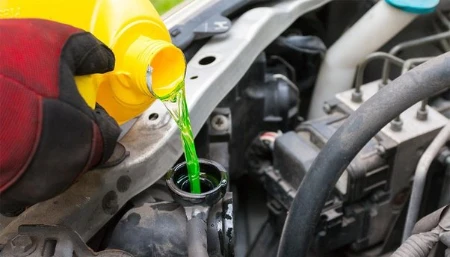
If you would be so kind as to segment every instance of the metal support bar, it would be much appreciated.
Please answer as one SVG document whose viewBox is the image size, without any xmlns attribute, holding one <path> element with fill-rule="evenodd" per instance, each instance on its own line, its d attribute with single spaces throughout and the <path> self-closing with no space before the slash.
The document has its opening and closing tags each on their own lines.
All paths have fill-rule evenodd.
<svg viewBox="0 0 450 257">
<path fill-rule="evenodd" d="M 393 55 L 395 56 L 401 51 L 405 49 L 419 46 L 425 44 L 439 41 L 443 39 L 450 38 L 450 31 L 445 32 L 429 36 L 404 42 L 397 45 L 390 50 L 389 54 Z M 388 77 L 390 72 L 390 63 L 387 61 L 385 61 L 383 66 L 382 73 L 382 85 L 387 85 L 388 81 Z"/>
<path fill-rule="evenodd" d="M 422 57 L 420 58 L 414 58 L 406 60 L 402 68 L 402 74 L 406 73 L 408 71 L 416 66 L 429 60 L 433 58 L 434 57 Z M 427 119 L 427 113 L 426 106 L 428 102 L 428 99 L 423 99 L 420 107 L 418 110 L 416 115 L 417 119 L 421 120 L 423 121 Z M 397 116 L 391 123 L 391 129 L 394 131 L 401 131 L 402 129 L 403 123 L 401 120 L 400 116 Z"/>
<path fill-rule="evenodd" d="M 363 83 L 363 77 L 365 69 L 368 63 L 374 60 L 383 59 L 387 60 L 385 61 L 387 62 L 391 62 L 396 65 L 400 67 L 404 66 L 404 61 L 401 59 L 391 54 L 386 53 L 382 52 L 376 52 L 367 56 L 365 60 L 361 63 L 358 66 L 355 83 L 355 89 L 353 93 L 352 94 L 352 101 L 355 102 L 362 102 L 362 97 L 361 86 Z"/>
</svg>

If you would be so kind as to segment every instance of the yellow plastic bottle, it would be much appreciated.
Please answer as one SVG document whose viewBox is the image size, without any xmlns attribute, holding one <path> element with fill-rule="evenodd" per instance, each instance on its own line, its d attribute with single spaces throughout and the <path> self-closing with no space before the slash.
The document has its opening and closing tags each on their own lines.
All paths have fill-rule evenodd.
<svg viewBox="0 0 450 257">
<path fill-rule="evenodd" d="M 169 95 L 181 85 L 185 71 L 185 60 L 182 51 L 173 45 L 169 33 L 149 0 L 0 0 L 0 18 L 38 18 L 51 20 L 71 25 L 89 31 L 112 49 L 116 58 L 115 70 L 111 73 L 77 77 L 76 81 L 79 92 L 89 105 L 94 108 L 96 101 L 105 108 L 110 115 L 120 124 L 125 122 L 137 116 L 147 109 L 156 99 Z"/>
</svg>

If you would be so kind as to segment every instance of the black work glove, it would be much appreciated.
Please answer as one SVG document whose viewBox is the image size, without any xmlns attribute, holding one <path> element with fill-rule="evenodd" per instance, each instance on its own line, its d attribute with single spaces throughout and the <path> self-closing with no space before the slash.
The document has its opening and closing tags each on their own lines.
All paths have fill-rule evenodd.
<svg viewBox="0 0 450 257">
<path fill-rule="evenodd" d="M 0 134 L 0 213 L 12 212 L 50 198 L 64 191 L 84 172 L 106 161 L 113 152 L 120 130 L 116 122 L 101 108 L 91 109 L 86 103 L 79 93 L 73 76 L 107 72 L 113 70 L 115 60 L 112 51 L 91 34 L 73 27 L 49 21 L 36 19 L 0 19 L 0 105 L 2 110 L 0 114 L 1 125 Z"/>
</svg>

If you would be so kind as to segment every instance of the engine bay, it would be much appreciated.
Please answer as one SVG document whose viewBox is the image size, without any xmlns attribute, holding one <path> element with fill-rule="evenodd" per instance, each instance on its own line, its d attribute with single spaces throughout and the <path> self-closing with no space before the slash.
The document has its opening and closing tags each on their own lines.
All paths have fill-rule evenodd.
<svg viewBox="0 0 450 257">
<path fill-rule="evenodd" d="M 449 246 L 443 237 L 422 254 L 395 255 L 395 251 L 418 229 L 412 229 L 418 220 L 440 210 L 442 232 L 450 230 L 448 209 L 441 209 L 450 204 L 450 150 L 447 142 L 450 135 L 450 85 L 448 77 L 450 70 L 450 4 L 443 0 L 434 10 L 419 15 L 383 17 L 376 22 L 376 11 L 388 5 L 384 0 L 344 1 L 317 0 L 275 1 L 274 0 L 191 1 L 163 17 L 175 44 L 182 49 L 188 62 L 186 74 L 186 94 L 197 153 L 211 183 L 207 192 L 195 198 L 185 192 L 178 172 L 184 163 L 178 129 L 161 102 L 156 102 L 138 118 L 123 125 L 120 143 L 123 147 L 117 162 L 84 174 L 72 187 L 57 197 L 16 212 L 2 212 L 0 216 L 0 256 L 82 257 L 87 256 L 147 257 L 152 256 L 209 256 L 213 257 L 304 256 L 368 257 L 373 256 L 443 256 Z M 216 29 L 202 29 L 205 23 Z M 356 47 L 362 40 L 368 43 Z"/>
</svg>

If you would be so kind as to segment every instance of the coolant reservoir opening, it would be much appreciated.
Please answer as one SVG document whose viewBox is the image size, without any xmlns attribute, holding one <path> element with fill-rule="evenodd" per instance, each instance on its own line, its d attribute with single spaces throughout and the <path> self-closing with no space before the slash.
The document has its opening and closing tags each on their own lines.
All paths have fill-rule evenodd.
<svg viewBox="0 0 450 257">
<path fill-rule="evenodd" d="M 188 169 L 186 161 L 177 165 L 168 172 L 166 176 L 166 180 L 167 184 L 171 191 L 178 195 L 185 197 L 196 198 L 200 197 L 201 198 L 207 195 L 215 194 L 221 191 L 226 188 L 228 181 L 228 176 L 224 168 L 219 164 L 210 160 L 199 159 L 200 173 L 200 181 L 201 193 L 191 193 Z"/>
<path fill-rule="evenodd" d="M 201 177 L 200 180 L 200 184 L 201 192 L 205 192 L 206 193 L 214 189 L 215 186 L 213 182 L 207 178 L 203 177 Z M 191 189 L 189 180 L 187 176 L 186 176 L 181 179 L 183 180 L 178 181 L 177 184 L 178 188 L 179 188 L 185 192 L 191 193 L 190 187 Z M 180 184 L 178 184 L 179 181 Z"/>
<path fill-rule="evenodd" d="M 162 99 L 166 98 L 170 96 L 181 87 L 184 79 L 184 75 L 186 67 L 185 59 L 183 54 L 181 50 L 171 45 L 167 45 L 158 51 L 152 59 L 148 67 L 151 69 L 151 79 L 146 79 L 152 83 L 147 85 L 151 90 L 152 94 L 154 94 L 157 98 Z"/>
<path fill-rule="evenodd" d="M 220 186 L 221 176 L 220 170 L 214 168 L 216 167 L 209 164 L 200 162 L 200 182 L 201 192 L 206 193 L 212 190 L 218 186 Z M 182 166 L 177 170 L 173 173 L 173 179 L 177 188 L 187 193 L 191 193 L 189 177 L 188 173 L 187 166 Z"/>
</svg>

